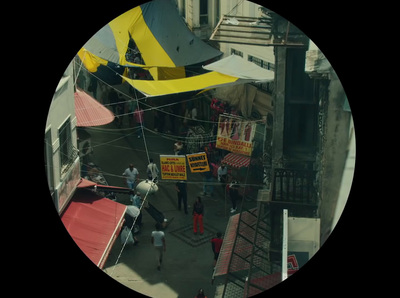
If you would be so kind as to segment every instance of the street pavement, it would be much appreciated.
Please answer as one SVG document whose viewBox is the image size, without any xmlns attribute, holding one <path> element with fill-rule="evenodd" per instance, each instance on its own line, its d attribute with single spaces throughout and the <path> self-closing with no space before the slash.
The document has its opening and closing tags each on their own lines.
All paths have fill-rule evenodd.
<svg viewBox="0 0 400 298">
<path fill-rule="evenodd" d="M 213 271 L 213 254 L 210 241 L 219 230 L 223 235 L 230 216 L 230 201 L 224 196 L 221 185 L 214 186 L 214 197 L 202 196 L 205 207 L 204 225 L 205 230 L 203 235 L 193 235 L 191 211 L 196 198 L 203 190 L 202 176 L 198 174 L 188 173 L 188 203 L 189 215 L 178 210 L 175 181 L 158 181 L 159 191 L 147 198 L 156 208 L 163 212 L 168 220 L 173 219 L 165 231 L 167 249 L 165 253 L 160 271 L 158 271 L 155 253 L 150 241 L 151 233 L 154 229 L 155 221 L 145 210 L 142 214 L 144 226 L 136 236 L 139 241 L 138 245 L 127 245 L 122 251 L 122 244 L 119 236 L 113 247 L 104 268 L 104 272 L 124 286 L 150 297 L 195 297 L 199 288 L 203 288 L 207 297 L 216 297 L 220 295 L 220 287 L 216 284 L 210 284 Z M 146 130 L 143 138 L 137 138 L 136 129 L 129 128 L 125 118 L 121 129 L 117 129 L 114 123 L 100 127 L 86 128 L 91 135 L 93 151 L 90 159 L 100 167 L 109 184 L 115 186 L 124 186 L 124 180 L 121 175 L 131 162 L 140 172 L 139 179 L 145 179 L 148 158 L 153 158 L 159 167 L 159 154 L 173 154 L 174 135 L 164 134 Z M 131 204 L 128 195 L 118 194 L 117 201 L 126 205 Z M 255 207 L 255 202 L 244 201 L 244 208 Z M 149 115 L 145 116 L 146 125 L 152 129 L 152 124 Z"/>
</svg>

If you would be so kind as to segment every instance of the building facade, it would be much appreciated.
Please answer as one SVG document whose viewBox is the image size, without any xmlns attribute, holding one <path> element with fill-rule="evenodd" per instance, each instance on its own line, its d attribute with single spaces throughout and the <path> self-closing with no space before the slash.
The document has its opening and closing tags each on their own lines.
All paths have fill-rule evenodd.
<svg viewBox="0 0 400 298">
<path fill-rule="evenodd" d="M 74 99 L 73 67 L 71 63 L 67 68 L 56 89 L 50 106 L 47 121 L 46 120 L 44 149 L 45 155 L 45 165 L 48 181 L 50 193 L 58 212 L 61 213 L 70 199 L 80 179 L 80 163 L 77 144 L 76 121 Z"/>
<path fill-rule="evenodd" d="M 248 272 L 243 273 L 243 284 L 239 286 L 246 294 L 251 289 L 267 289 L 260 281 L 271 278 L 276 271 L 283 270 L 282 254 L 276 253 L 282 246 L 283 211 L 287 210 L 289 217 L 318 219 L 319 234 L 318 245 L 322 245 L 330 234 L 342 212 L 349 193 L 354 166 L 355 150 L 355 137 L 351 111 L 343 86 L 329 62 L 318 48 L 302 31 L 287 20 L 251 2 L 236 0 L 206 1 L 187 0 L 176 2 L 189 28 L 204 40 L 210 31 L 212 37 L 221 23 L 222 18 L 233 24 L 238 24 L 234 17 L 260 17 L 267 13 L 271 20 L 271 34 L 268 46 L 258 46 L 234 40 L 228 31 L 235 27 L 221 29 L 220 36 L 226 33 L 224 42 L 211 38 L 226 56 L 233 54 L 237 55 L 260 66 L 275 71 L 275 77 L 272 87 L 257 86 L 259 91 L 271 96 L 272 121 L 270 137 L 264 145 L 264 149 L 270 148 L 270 152 L 264 160 L 264 172 L 267 176 L 264 189 L 259 193 L 257 210 L 244 211 L 236 220 L 238 226 L 235 244 L 249 237 L 245 229 L 240 234 L 242 222 L 244 227 L 249 224 L 245 221 L 251 217 L 256 226 L 265 228 L 256 229 L 254 234 L 253 249 L 265 250 L 264 261 L 253 267 L 254 260 L 244 259 L 238 245 L 228 254 L 232 256 L 229 265 L 237 258 L 248 265 Z M 226 269 L 228 274 L 222 296 L 226 295 L 234 284 L 240 284 L 237 274 L 230 275 L 232 265 Z M 267 244 L 268 248 L 257 246 L 256 239 L 263 239 L 262 243 Z M 208 7 L 208 24 L 205 19 L 205 6 Z M 260 272 L 261 263 L 266 266 Z M 203 15 L 196 15 L 202 9 Z M 200 16 L 205 20 L 200 22 Z"/>
<path fill-rule="evenodd" d="M 186 23 L 189 29 L 197 36 L 205 40 L 209 39 L 215 28 L 223 15 L 254 17 L 260 17 L 263 13 L 261 5 L 249 1 L 227 0 L 176 0 L 177 6 L 180 14 Z M 225 54 L 222 58 L 233 54 L 237 55 L 262 67 L 267 69 L 274 70 L 275 64 L 274 52 L 273 47 L 263 47 L 239 44 L 223 43 L 218 43 L 219 49 Z"/>
</svg>

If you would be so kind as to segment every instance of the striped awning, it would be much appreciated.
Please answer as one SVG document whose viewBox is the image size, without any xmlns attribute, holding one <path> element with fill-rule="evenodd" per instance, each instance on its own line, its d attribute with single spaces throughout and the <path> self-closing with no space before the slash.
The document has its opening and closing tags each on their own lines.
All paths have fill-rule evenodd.
<svg viewBox="0 0 400 298">
<path fill-rule="evenodd" d="M 250 163 L 251 158 L 250 157 L 234 153 L 230 153 L 226 155 L 221 162 L 229 166 L 237 168 L 246 167 L 248 167 Z"/>
<path fill-rule="evenodd" d="M 75 99 L 75 112 L 77 120 L 76 126 L 81 127 L 96 126 L 108 124 L 114 120 L 114 114 L 108 109 L 100 103 L 95 99 L 83 91 L 77 90 L 74 95 Z"/>
<path fill-rule="evenodd" d="M 242 213 L 242 218 L 240 218 L 240 214 L 236 214 L 230 217 L 227 225 L 218 259 L 214 270 L 212 280 L 216 277 L 226 275 L 226 274 L 242 270 L 249 270 L 249 261 L 242 258 L 233 257 L 233 250 L 237 254 L 243 253 L 246 254 L 252 250 L 252 243 L 237 240 L 238 225 L 240 225 L 239 220 L 241 219 L 243 223 L 240 228 L 240 233 L 246 233 L 250 236 L 251 230 L 255 231 L 251 227 L 255 225 L 256 219 L 253 214 L 256 209 L 251 209 Z"/>
<path fill-rule="evenodd" d="M 229 263 L 231 258 L 232 252 L 236 237 L 236 232 L 239 218 L 240 214 L 235 214 L 229 218 L 229 220 L 224 236 L 223 242 L 217 262 L 213 274 L 213 278 L 219 276 L 227 274 L 228 272 Z"/>
</svg>

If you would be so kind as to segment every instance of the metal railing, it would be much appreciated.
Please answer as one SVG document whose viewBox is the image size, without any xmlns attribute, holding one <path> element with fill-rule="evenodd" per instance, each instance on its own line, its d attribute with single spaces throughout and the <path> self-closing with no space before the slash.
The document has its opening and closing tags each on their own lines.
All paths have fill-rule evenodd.
<svg viewBox="0 0 400 298">
<path fill-rule="evenodd" d="M 316 171 L 312 170 L 296 169 L 276 168 L 273 170 L 272 191 L 272 202 L 280 202 L 313 205 L 317 203 L 317 199 L 316 192 L 314 185 Z"/>
</svg>

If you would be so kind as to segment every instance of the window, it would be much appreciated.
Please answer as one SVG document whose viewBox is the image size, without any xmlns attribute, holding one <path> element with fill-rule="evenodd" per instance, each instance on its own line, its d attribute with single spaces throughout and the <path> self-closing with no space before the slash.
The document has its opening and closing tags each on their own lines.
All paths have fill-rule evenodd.
<svg viewBox="0 0 400 298">
<path fill-rule="evenodd" d="M 275 66 L 274 63 L 271 63 L 256 57 L 249 55 L 248 56 L 248 61 L 252 62 L 261 67 L 269 70 L 273 71 L 275 70 Z"/>
<path fill-rule="evenodd" d="M 184 19 L 186 20 L 186 0 L 182 0 L 181 10 L 181 14 Z"/>
<path fill-rule="evenodd" d="M 70 119 L 68 118 L 60 128 L 58 132 L 60 147 L 59 152 L 60 150 L 60 162 L 61 174 L 63 174 L 67 172 L 69 168 L 73 163 L 77 155 L 77 151 L 74 147 L 73 149 L 71 134 L 71 128 Z"/>
<path fill-rule="evenodd" d="M 273 71 L 275 70 L 275 66 L 274 64 L 261 59 L 253 56 L 252 55 L 248 55 L 248 61 L 253 63 L 263 68 Z M 254 85 L 270 94 L 274 93 L 273 92 L 274 83 L 272 82 L 268 82 L 266 83 L 253 83 L 253 85 Z"/>
<path fill-rule="evenodd" d="M 239 51 L 235 49 L 231 48 L 231 54 L 237 55 L 241 57 L 243 57 L 243 52 Z"/>
<path fill-rule="evenodd" d="M 203 25 L 208 24 L 208 0 L 200 0 L 200 25 Z"/>
<path fill-rule="evenodd" d="M 285 98 L 285 110 L 284 147 L 284 154 L 314 154 L 316 149 L 317 136 L 318 130 L 318 103 L 314 91 L 314 81 L 304 72 L 305 58 L 305 49 L 301 48 L 299 49 L 287 49 L 286 79 Z"/>
<path fill-rule="evenodd" d="M 312 85 L 313 80 L 305 72 L 305 49 L 287 49 L 286 80 L 286 86 L 288 86 L 285 92 L 286 97 L 288 102 L 293 103 L 305 103 L 314 104 L 315 102 L 313 95 L 313 90 Z"/>
<path fill-rule="evenodd" d="M 45 134 L 44 150 L 45 156 L 44 155 L 46 173 L 48 181 L 49 189 L 51 193 L 52 196 L 55 189 L 54 186 L 53 165 L 53 154 L 52 145 L 51 134 L 51 130 L 49 129 Z"/>
</svg>

